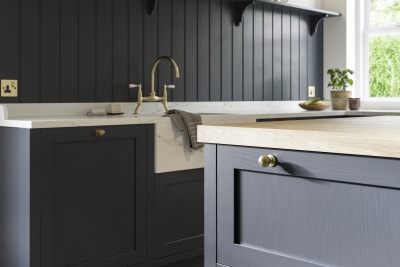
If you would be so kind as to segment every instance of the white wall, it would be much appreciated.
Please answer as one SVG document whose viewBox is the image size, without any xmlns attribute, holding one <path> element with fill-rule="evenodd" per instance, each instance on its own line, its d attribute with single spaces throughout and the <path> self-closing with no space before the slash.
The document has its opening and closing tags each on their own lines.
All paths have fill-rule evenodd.
<svg viewBox="0 0 400 267">
<path fill-rule="evenodd" d="M 329 18 L 324 20 L 324 96 L 326 99 L 330 99 L 329 89 L 327 88 L 328 80 L 326 73 L 329 68 L 337 67 L 340 68 L 349 68 L 355 70 L 356 33 L 355 32 L 355 1 L 337 0 L 333 1 L 329 0 L 323 0 L 322 4 L 322 8 L 326 10 L 338 12 L 342 14 L 342 17 Z M 351 89 L 355 92 L 355 87 Z"/>
<path fill-rule="evenodd" d="M 324 75 L 323 80 L 324 99 L 330 99 L 330 89 L 327 88 L 328 80 L 328 76 L 326 73 L 329 68 L 349 68 L 355 70 L 354 81 L 355 79 L 355 85 L 351 89 L 353 92 L 353 96 L 360 96 L 355 93 L 359 84 L 361 84 L 361 77 L 357 77 L 356 59 L 357 53 L 359 53 L 361 49 L 359 41 L 357 38 L 356 29 L 356 4 L 358 0 L 353 0 L 349 1 L 345 0 L 288 0 L 288 3 L 295 5 L 337 12 L 342 14 L 342 16 L 330 18 L 324 20 L 324 62 L 323 71 Z"/>
<path fill-rule="evenodd" d="M 324 20 L 324 64 L 323 71 L 324 75 L 323 79 L 324 89 L 324 98 L 329 99 L 330 97 L 330 91 L 327 87 L 328 81 L 328 77 L 326 73 L 328 69 L 336 67 L 341 68 L 349 68 L 355 70 L 356 64 L 355 58 L 357 50 L 356 45 L 356 32 L 355 25 L 356 0 L 346 1 L 348 0 L 289 0 L 290 4 L 312 8 L 322 9 L 342 13 L 341 17 L 328 18 Z M 357 81 L 352 89 L 354 92 L 357 85 Z M 356 82 L 358 77 L 354 77 Z"/>
<path fill-rule="evenodd" d="M 288 3 L 295 5 L 302 6 L 306 7 L 313 8 L 321 9 L 322 7 L 322 1 L 324 0 L 288 0 Z"/>
</svg>

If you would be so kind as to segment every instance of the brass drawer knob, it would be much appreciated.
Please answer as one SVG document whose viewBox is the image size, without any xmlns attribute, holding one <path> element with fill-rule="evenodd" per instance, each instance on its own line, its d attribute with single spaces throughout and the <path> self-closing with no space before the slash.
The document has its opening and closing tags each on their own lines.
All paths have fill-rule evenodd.
<svg viewBox="0 0 400 267">
<path fill-rule="evenodd" d="M 264 168 L 267 167 L 272 167 L 276 166 L 277 162 L 277 160 L 275 156 L 270 154 L 271 155 L 261 155 L 258 159 L 258 164 L 259 166 Z"/>
<path fill-rule="evenodd" d="M 96 137 L 102 137 L 106 134 L 105 130 L 101 129 L 96 129 L 94 133 Z"/>
</svg>

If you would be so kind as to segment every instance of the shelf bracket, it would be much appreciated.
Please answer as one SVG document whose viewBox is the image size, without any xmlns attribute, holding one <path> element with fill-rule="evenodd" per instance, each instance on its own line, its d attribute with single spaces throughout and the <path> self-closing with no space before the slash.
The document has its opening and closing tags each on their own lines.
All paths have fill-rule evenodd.
<svg viewBox="0 0 400 267">
<path fill-rule="evenodd" d="M 241 23 L 243 19 L 243 16 L 244 12 L 248 6 L 252 5 L 256 2 L 253 0 L 252 1 L 234 2 L 235 5 L 234 10 L 234 20 L 235 26 L 240 26 Z"/>
<path fill-rule="evenodd" d="M 308 22 L 309 32 L 311 36 L 316 33 L 319 25 L 324 18 L 341 16 L 341 14 L 339 13 L 328 11 L 311 8 L 308 8 L 291 4 L 279 2 L 276 2 L 272 0 L 229 0 L 233 5 L 233 10 L 234 22 L 235 26 L 240 26 L 243 20 L 243 16 L 245 11 L 250 5 L 254 5 L 256 1 L 257 2 L 261 2 L 270 5 L 274 6 L 287 8 L 292 9 L 301 14 L 308 16 Z"/>
<path fill-rule="evenodd" d="M 147 11 L 149 15 L 152 15 L 158 4 L 158 0 L 149 0 L 147 1 L 148 5 L 147 3 L 148 7 L 147 5 Z"/>
<path fill-rule="evenodd" d="M 310 35 L 313 36 L 317 31 L 319 24 L 324 20 L 322 19 L 327 18 L 330 16 L 327 14 L 323 14 L 321 15 L 311 15 L 309 18 L 309 27 Z"/>
</svg>

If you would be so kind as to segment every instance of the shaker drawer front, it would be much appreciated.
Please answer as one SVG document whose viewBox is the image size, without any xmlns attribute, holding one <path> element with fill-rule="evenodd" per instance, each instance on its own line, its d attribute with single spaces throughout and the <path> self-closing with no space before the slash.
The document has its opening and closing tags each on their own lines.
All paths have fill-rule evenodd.
<svg viewBox="0 0 400 267">
<path fill-rule="evenodd" d="M 239 153 L 236 147 L 218 147 L 217 196 L 217 234 L 218 246 L 217 262 L 225 265 L 239 267 L 251 266 L 256 267 L 274 266 L 272 267 L 324 266 L 392 266 L 400 261 L 400 256 L 396 250 L 400 245 L 400 232 L 397 227 L 400 222 L 400 209 L 392 204 L 400 201 L 399 189 L 380 186 L 337 181 L 331 177 L 325 180 L 316 167 L 303 163 L 314 158 L 306 153 L 290 154 L 286 151 L 246 148 L 241 148 Z M 257 162 L 260 152 L 264 154 L 274 154 L 280 162 L 276 167 L 260 168 Z M 347 180 L 350 175 L 340 173 L 341 180 Z M 385 176 L 381 176 L 385 182 L 391 181 Z M 298 166 L 299 162 L 307 168 L 303 169 Z"/>
<path fill-rule="evenodd" d="M 338 181 L 352 183 L 389 187 L 400 188 L 400 181 L 399 177 L 400 165 L 400 159 L 366 157 L 310 152 L 260 148 L 218 145 L 218 156 L 219 154 L 218 169 L 225 166 L 232 166 L 243 169 L 266 173 L 287 175 L 308 178 Z M 272 154 L 277 160 L 276 167 L 260 167 L 259 162 L 260 156 L 267 156 Z"/>
</svg>

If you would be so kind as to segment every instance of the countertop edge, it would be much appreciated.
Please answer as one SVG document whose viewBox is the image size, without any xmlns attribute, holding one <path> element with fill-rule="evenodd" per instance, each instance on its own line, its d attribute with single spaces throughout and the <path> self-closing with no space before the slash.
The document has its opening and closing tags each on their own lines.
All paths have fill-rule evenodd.
<svg viewBox="0 0 400 267">
<path fill-rule="evenodd" d="M 257 123 L 252 124 L 222 125 L 203 125 L 198 127 L 198 141 L 205 143 L 254 147 L 272 148 L 315 152 L 332 153 L 365 156 L 396 158 L 400 158 L 400 141 L 397 129 L 375 129 L 370 132 L 366 131 L 356 134 L 350 131 L 334 132 L 317 130 L 301 129 L 301 121 L 291 121 L 286 124 L 296 126 L 292 129 L 284 129 L 268 128 L 268 123 L 262 122 L 266 127 L 259 127 Z M 341 119 L 330 119 L 324 124 L 329 124 Z M 396 124 L 400 122 L 400 117 L 393 117 Z M 346 118 L 346 120 L 351 119 L 356 123 L 358 118 Z M 384 120 L 388 120 L 387 116 Z"/>
</svg>

